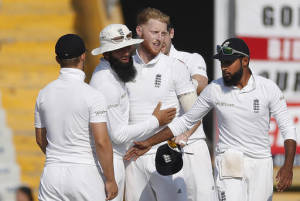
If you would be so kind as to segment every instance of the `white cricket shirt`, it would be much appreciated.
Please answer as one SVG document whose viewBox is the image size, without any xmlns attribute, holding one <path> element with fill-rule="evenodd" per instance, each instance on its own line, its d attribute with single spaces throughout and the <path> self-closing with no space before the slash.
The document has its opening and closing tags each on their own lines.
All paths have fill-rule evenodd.
<svg viewBox="0 0 300 201">
<path fill-rule="evenodd" d="M 112 141 L 114 152 L 123 157 L 129 147 L 129 143 L 134 140 L 139 136 L 145 136 L 149 137 L 149 134 L 153 134 L 154 129 L 159 128 L 159 123 L 157 119 L 152 115 L 143 121 L 133 125 L 129 125 L 129 101 L 126 88 L 124 83 L 119 79 L 117 75 L 110 66 L 109 62 L 103 58 L 102 58 L 99 65 L 96 68 L 91 78 L 90 85 L 100 91 L 104 95 L 106 99 L 108 104 L 108 108 L 107 112 L 108 116 L 108 131 Z"/>
<path fill-rule="evenodd" d="M 169 56 L 173 57 L 181 61 L 187 65 L 188 69 L 189 72 L 191 76 L 196 75 L 196 74 L 201 75 L 207 78 L 206 68 L 206 64 L 205 61 L 201 55 L 197 53 L 192 53 L 181 51 L 176 50 L 174 46 L 172 44 L 171 46 Z"/>
<path fill-rule="evenodd" d="M 84 82 L 85 75 L 83 71 L 73 68 L 61 68 L 58 79 L 50 83 L 40 91 L 36 102 L 35 113 L 35 128 L 46 128 L 47 132 L 46 136 L 47 138 L 48 144 L 46 148 L 46 164 L 55 163 L 74 163 L 96 165 L 97 157 L 94 158 L 95 154 L 93 135 L 90 131 L 89 123 L 106 122 L 106 103 L 103 95 Z"/>
<path fill-rule="evenodd" d="M 194 87 L 191 81 L 186 65 L 174 58 L 165 55 L 161 53 L 156 56 L 156 57 L 146 64 L 142 60 L 136 50 L 136 54 L 133 56 L 134 64 L 137 70 L 137 75 L 134 81 L 126 84 L 130 102 L 130 124 L 135 124 L 147 120 L 152 114 L 158 102 L 162 102 L 162 109 L 173 107 L 177 108 L 177 117 L 179 113 L 179 102 L 177 96 L 194 91 L 195 91 Z M 154 153 L 157 147 L 156 145 L 148 153 Z M 137 139 L 138 141 L 148 138 L 143 136 Z M 161 128 L 155 130 L 152 134 L 158 132 Z"/>
<path fill-rule="evenodd" d="M 206 64 L 203 58 L 200 54 L 196 53 L 190 53 L 176 50 L 174 46 L 172 44 L 171 46 L 169 56 L 170 56 L 177 59 L 186 64 L 186 65 L 191 76 L 195 75 L 199 75 L 203 76 L 207 78 L 206 69 Z M 206 138 L 206 136 L 203 129 L 203 121 L 201 124 L 193 134 L 189 137 L 188 144 L 190 144 L 197 139 L 202 139 Z M 181 115 L 183 115 L 184 111 L 181 107 L 180 114 Z"/>
<path fill-rule="evenodd" d="M 239 150 L 249 157 L 258 158 L 271 157 L 269 134 L 270 115 L 274 116 L 278 124 L 284 139 L 296 139 L 296 132 L 288 113 L 286 102 L 282 93 L 276 84 L 272 81 L 257 75 L 251 75 L 246 86 L 242 89 L 235 87 L 230 87 L 224 86 L 223 79 L 221 78 L 210 83 L 203 91 L 190 111 L 168 125 L 175 136 L 183 132 L 195 122 L 202 118 L 210 109 L 215 108 L 218 123 L 219 139 L 216 149 L 216 153 L 221 153 L 230 148 Z"/>
</svg>

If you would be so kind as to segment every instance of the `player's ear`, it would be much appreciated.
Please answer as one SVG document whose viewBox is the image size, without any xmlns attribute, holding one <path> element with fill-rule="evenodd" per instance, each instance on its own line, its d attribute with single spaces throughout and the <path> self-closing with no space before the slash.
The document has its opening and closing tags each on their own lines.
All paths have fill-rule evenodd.
<svg viewBox="0 0 300 201">
<path fill-rule="evenodd" d="M 247 57 L 243 57 L 242 60 L 242 66 L 248 66 L 249 60 L 249 58 Z"/>
<path fill-rule="evenodd" d="M 139 38 L 143 37 L 142 36 L 142 26 L 138 25 L 136 28 L 136 32 Z"/>
<path fill-rule="evenodd" d="M 174 28 L 171 28 L 170 31 L 170 38 L 173 39 L 174 37 Z"/>
</svg>

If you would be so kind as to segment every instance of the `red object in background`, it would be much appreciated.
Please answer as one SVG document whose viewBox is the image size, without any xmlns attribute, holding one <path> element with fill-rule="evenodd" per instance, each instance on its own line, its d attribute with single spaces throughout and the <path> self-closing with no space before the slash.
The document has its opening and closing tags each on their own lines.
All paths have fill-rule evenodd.
<svg viewBox="0 0 300 201">
<path fill-rule="evenodd" d="M 249 48 L 250 52 L 250 58 L 254 60 L 276 61 L 288 61 L 286 62 L 295 61 L 300 61 L 300 53 L 298 52 L 300 44 L 300 38 L 295 38 L 273 37 L 255 37 L 241 36 L 237 36 L 240 38 L 244 40 L 247 44 Z M 267 55 L 271 52 L 278 52 L 278 55 L 274 57 L 274 56 Z M 279 44 L 273 47 L 271 41 L 275 41 Z M 290 45 L 284 45 L 288 43 Z M 268 48 L 273 48 L 269 50 Z M 294 47 L 299 47 L 297 48 Z"/>
<path fill-rule="evenodd" d="M 273 139 L 273 144 L 271 145 L 271 149 L 272 155 L 280 154 L 284 154 L 284 147 L 282 146 L 278 146 L 277 144 L 279 136 L 279 130 L 278 125 L 275 119 L 273 118 L 271 118 L 270 122 L 275 124 L 275 128 L 274 130 L 269 132 L 269 134 L 273 136 L 274 140 Z M 290 107 L 300 107 L 300 103 L 287 103 L 287 106 Z M 292 117 L 292 120 L 294 124 L 295 124 L 299 123 L 299 119 L 296 115 L 295 117 Z M 299 154 L 300 154 L 300 144 L 298 144 L 296 149 L 296 153 Z"/>
</svg>

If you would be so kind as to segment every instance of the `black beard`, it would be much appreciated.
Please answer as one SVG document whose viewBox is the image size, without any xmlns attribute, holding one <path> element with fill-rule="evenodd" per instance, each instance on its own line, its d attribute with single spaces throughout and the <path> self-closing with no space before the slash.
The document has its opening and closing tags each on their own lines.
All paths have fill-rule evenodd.
<svg viewBox="0 0 300 201">
<path fill-rule="evenodd" d="M 110 63 L 111 67 L 116 73 L 121 81 L 126 82 L 124 83 L 131 81 L 135 78 L 136 74 L 136 70 L 134 66 L 133 65 L 133 60 L 131 56 L 128 63 L 123 63 L 121 62 L 116 58 L 111 55 L 110 55 L 108 59 L 109 63 Z"/>
<path fill-rule="evenodd" d="M 231 76 L 232 77 L 228 79 L 223 77 L 223 81 L 226 86 L 236 86 L 241 79 L 243 74 L 243 68 L 241 63 L 240 67 L 239 71 L 238 71 Z"/>
</svg>

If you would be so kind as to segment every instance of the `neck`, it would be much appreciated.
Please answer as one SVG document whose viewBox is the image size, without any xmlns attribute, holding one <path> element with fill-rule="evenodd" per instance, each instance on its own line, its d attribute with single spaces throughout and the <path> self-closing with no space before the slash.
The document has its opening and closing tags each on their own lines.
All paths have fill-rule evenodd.
<svg viewBox="0 0 300 201">
<path fill-rule="evenodd" d="M 250 68 L 246 68 L 244 71 L 244 72 L 241 79 L 236 86 L 240 89 L 244 88 L 247 84 L 249 79 L 250 79 L 251 73 L 249 69 Z"/>
<path fill-rule="evenodd" d="M 152 60 L 154 58 L 155 58 L 156 55 L 154 55 L 148 52 L 147 51 L 141 44 L 138 49 L 139 56 L 140 56 L 145 64 L 146 64 Z"/>
</svg>

